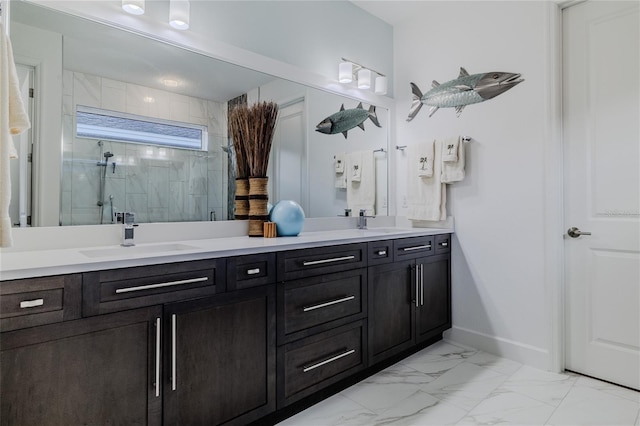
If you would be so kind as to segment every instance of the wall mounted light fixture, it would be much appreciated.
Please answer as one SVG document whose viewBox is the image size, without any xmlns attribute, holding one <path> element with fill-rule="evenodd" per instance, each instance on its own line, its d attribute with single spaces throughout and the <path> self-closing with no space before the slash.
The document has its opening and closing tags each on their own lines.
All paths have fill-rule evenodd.
<svg viewBox="0 0 640 426">
<path fill-rule="evenodd" d="M 387 93 L 387 77 L 383 74 L 370 68 L 365 67 L 358 63 L 341 57 L 342 61 L 339 65 L 339 74 L 338 78 L 341 83 L 351 83 L 355 78 L 357 81 L 357 85 L 359 89 L 367 90 L 373 87 L 376 94 L 380 94 L 383 95 Z"/>
<path fill-rule="evenodd" d="M 122 9 L 131 14 L 136 15 L 140 15 L 144 14 L 145 8 L 145 0 L 122 0 Z"/>
<path fill-rule="evenodd" d="M 172 27 L 181 30 L 185 30 L 189 28 L 190 18 L 190 4 L 188 0 L 170 0 L 170 13 L 169 22 Z"/>
</svg>

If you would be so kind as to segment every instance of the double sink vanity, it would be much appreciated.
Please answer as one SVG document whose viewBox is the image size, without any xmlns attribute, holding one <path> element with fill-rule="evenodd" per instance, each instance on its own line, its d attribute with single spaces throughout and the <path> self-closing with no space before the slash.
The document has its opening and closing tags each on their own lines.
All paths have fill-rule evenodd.
<svg viewBox="0 0 640 426">
<path fill-rule="evenodd" d="M 22 424 L 204 425 L 261 423 L 270 425 L 360 380 L 439 339 L 451 325 L 451 229 L 401 229 L 392 227 L 306 232 L 297 237 L 271 238 L 234 237 L 144 244 L 126 248 L 117 246 L 3 253 L 0 289 L 1 425 Z"/>
</svg>

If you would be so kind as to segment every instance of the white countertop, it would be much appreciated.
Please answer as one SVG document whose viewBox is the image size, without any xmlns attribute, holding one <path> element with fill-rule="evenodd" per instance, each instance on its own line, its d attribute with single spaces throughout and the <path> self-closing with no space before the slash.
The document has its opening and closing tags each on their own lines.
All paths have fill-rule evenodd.
<svg viewBox="0 0 640 426">
<path fill-rule="evenodd" d="M 297 237 L 266 238 L 242 236 L 160 242 L 141 244 L 131 247 L 123 247 L 119 245 L 106 245 L 89 247 L 33 250 L 23 251 L 2 251 L 0 259 L 0 281 L 119 268 L 242 255 L 342 244 L 448 233 L 452 233 L 453 229 L 441 228 L 403 228 L 388 227 L 384 228 L 371 228 L 366 230 L 348 229 L 303 232 Z"/>
</svg>

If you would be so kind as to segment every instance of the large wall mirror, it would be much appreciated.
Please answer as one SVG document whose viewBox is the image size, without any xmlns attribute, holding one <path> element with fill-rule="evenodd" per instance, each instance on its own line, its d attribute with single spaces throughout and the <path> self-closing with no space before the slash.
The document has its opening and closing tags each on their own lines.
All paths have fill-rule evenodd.
<svg viewBox="0 0 640 426">
<path fill-rule="evenodd" d="M 316 125 L 342 108 L 356 108 L 360 101 L 241 67 L 127 31 L 23 1 L 16 1 L 11 4 L 11 37 L 25 99 L 33 86 L 36 94 L 29 100 L 33 129 L 15 140 L 20 149 L 20 160 L 12 160 L 12 222 L 23 226 L 60 225 L 90 225 L 112 223 L 114 211 L 134 211 L 138 222 L 162 222 L 226 220 L 233 218 L 233 168 L 230 157 L 227 118 L 229 106 L 239 102 L 273 101 L 279 104 L 280 110 L 270 163 L 270 203 L 286 198 L 299 202 L 308 217 L 326 217 L 344 214 L 349 196 L 334 159 L 360 155 L 373 158 L 373 186 L 355 196 L 372 198 L 376 215 L 387 215 L 389 110 L 376 106 L 376 114 L 381 128 L 366 119 L 364 131 L 356 127 L 345 138 L 342 133 L 328 135 L 316 132 Z"/>
</svg>

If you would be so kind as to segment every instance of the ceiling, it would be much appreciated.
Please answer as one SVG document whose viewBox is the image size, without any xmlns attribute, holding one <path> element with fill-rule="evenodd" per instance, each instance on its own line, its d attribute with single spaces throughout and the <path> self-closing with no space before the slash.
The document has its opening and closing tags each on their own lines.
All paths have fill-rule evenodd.
<svg viewBox="0 0 640 426">
<path fill-rule="evenodd" d="M 390 0 L 386 1 L 374 0 L 351 0 L 352 3 L 373 15 L 394 26 L 417 16 L 427 16 L 430 1 L 424 0 L 404 1 L 406 0 Z"/>
</svg>

